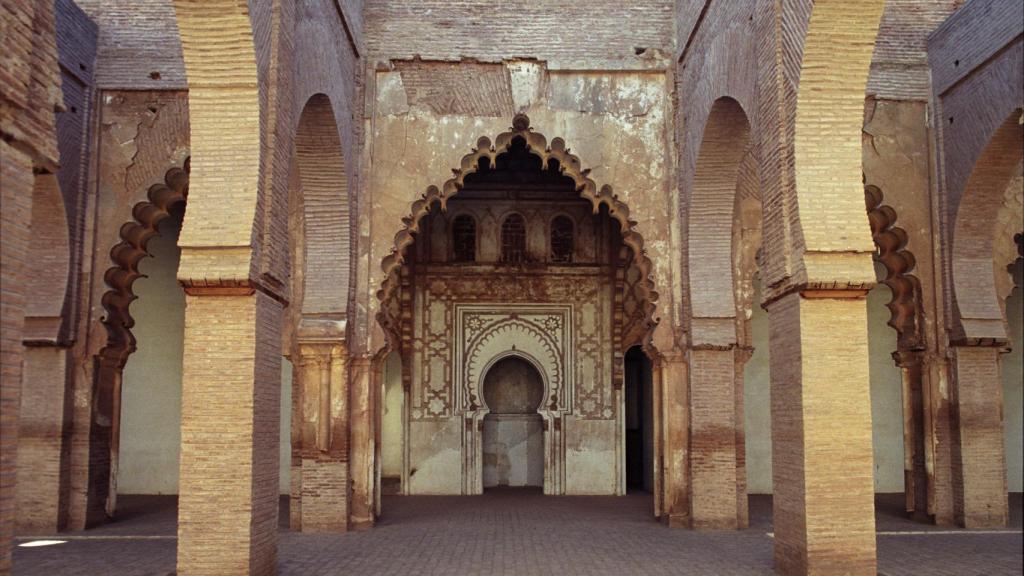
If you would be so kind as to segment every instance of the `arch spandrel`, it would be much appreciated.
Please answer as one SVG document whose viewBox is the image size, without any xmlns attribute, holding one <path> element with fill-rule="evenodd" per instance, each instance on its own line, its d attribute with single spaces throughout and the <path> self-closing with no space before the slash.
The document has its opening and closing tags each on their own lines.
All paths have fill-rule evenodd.
<svg viewBox="0 0 1024 576">
<path fill-rule="evenodd" d="M 653 278 L 654 265 L 645 248 L 643 236 L 636 230 L 637 222 L 630 214 L 630 209 L 607 184 L 600 187 L 590 177 L 590 170 L 582 168 L 580 159 L 571 153 L 564 140 L 557 137 L 548 142 L 547 138 L 530 127 L 530 119 L 524 114 L 517 114 L 511 129 L 496 136 L 493 143 L 487 136 L 479 137 L 470 153 L 463 156 L 458 168 L 452 169 L 453 176 L 440 187 L 429 185 L 419 199 L 412 203 L 408 214 L 402 218 L 402 228 L 395 234 L 391 251 L 381 259 L 377 299 L 378 306 L 377 319 L 391 348 L 397 347 L 396 337 L 399 332 L 396 308 L 390 304 L 399 286 L 399 271 L 406 258 L 406 249 L 413 244 L 423 219 L 435 205 L 446 212 L 448 199 L 458 194 L 467 176 L 476 172 L 482 158 L 493 165 L 499 155 L 506 152 L 515 138 L 522 138 L 531 154 L 538 156 L 545 167 L 552 161 L 557 162 L 562 175 L 571 178 L 580 197 L 590 201 L 595 215 L 602 205 L 606 206 L 611 217 L 617 220 L 621 227 L 622 242 L 631 249 L 643 277 L 637 290 L 642 294 L 645 313 L 649 327 L 647 341 L 659 321 L 655 316 L 655 303 L 658 299 Z"/>
</svg>

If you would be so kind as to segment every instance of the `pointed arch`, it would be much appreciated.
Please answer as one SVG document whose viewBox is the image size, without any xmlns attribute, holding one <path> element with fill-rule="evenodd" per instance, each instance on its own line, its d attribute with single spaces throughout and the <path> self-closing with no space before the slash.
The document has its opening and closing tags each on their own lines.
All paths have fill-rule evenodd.
<svg viewBox="0 0 1024 576">
<path fill-rule="evenodd" d="M 996 232 L 1004 206 L 1021 205 L 1020 200 L 1008 202 L 1004 196 L 1008 193 L 1019 198 L 1022 194 L 1021 190 L 1008 190 L 1024 159 L 1024 126 L 1020 122 L 1023 111 L 1017 108 L 1006 118 L 992 136 L 976 162 L 967 183 L 957 212 L 953 235 L 952 258 L 952 274 L 955 308 L 958 320 L 955 324 L 956 339 L 970 343 L 1003 342 L 1007 339 L 1004 313 L 998 292 L 995 261 L 997 243 Z"/>
<path fill-rule="evenodd" d="M 636 229 L 637 222 L 630 218 L 630 208 L 618 198 L 608 184 L 599 188 L 589 176 L 590 170 L 581 167 L 580 158 L 570 153 L 563 138 L 555 137 L 549 144 L 546 137 L 532 129 L 529 118 L 524 114 L 516 114 L 511 129 L 496 136 L 494 143 L 486 136 L 480 137 L 471 152 L 462 157 L 459 168 L 453 169 L 454 175 L 439 188 L 432 185 L 428 187 L 421 198 L 412 203 L 409 215 L 403 218 L 403 228 L 395 235 L 393 249 L 381 262 L 384 279 L 377 295 L 381 305 L 377 318 L 383 329 L 390 349 L 398 349 L 400 340 L 399 312 L 394 300 L 400 284 L 400 270 L 407 257 L 406 251 L 414 242 L 425 217 L 435 205 L 446 211 L 448 200 L 458 194 L 467 176 L 497 164 L 498 156 L 506 153 L 517 139 L 524 142 L 528 151 L 540 161 L 540 165 L 572 179 L 577 193 L 583 198 L 591 202 L 594 214 L 598 213 L 602 205 L 607 207 L 609 215 L 620 224 L 623 244 L 631 249 L 642 276 L 637 285 L 637 293 L 641 296 L 643 312 L 647 329 L 644 340 L 648 343 L 655 324 L 654 311 L 658 298 L 653 277 L 653 264 L 645 250 L 643 237 Z"/>
<path fill-rule="evenodd" d="M 695 342 L 725 345 L 735 341 L 734 334 L 719 334 L 714 326 L 703 326 L 703 319 L 712 322 L 728 319 L 722 326 L 731 333 L 736 312 L 733 275 L 733 232 L 741 163 L 749 149 L 750 125 L 745 112 L 739 103 L 732 98 L 724 97 L 714 101 L 705 126 L 697 161 L 688 211 L 688 300 L 694 323 L 692 327 Z"/>
<path fill-rule="evenodd" d="M 345 315 L 354 282 L 352 271 L 352 251 L 350 198 L 347 188 L 346 169 L 338 127 L 329 96 L 315 93 L 305 104 L 299 117 L 295 137 L 295 166 L 298 170 L 302 197 L 306 262 L 316 262 L 316 270 L 304 274 L 302 313 Z"/>
<path fill-rule="evenodd" d="M 147 193 L 147 199 L 136 204 L 132 211 L 133 219 L 122 225 L 119 232 L 121 240 L 109 251 L 113 264 L 103 275 L 109 289 L 100 299 L 105 313 L 101 320 L 107 334 L 107 341 L 98 354 L 93 386 L 93 409 L 90 419 L 89 444 L 89 468 L 86 523 L 91 524 L 114 514 L 116 507 L 119 447 L 121 390 L 123 371 L 128 358 L 136 349 L 136 340 L 132 331 L 135 321 L 130 312 L 130 305 L 137 297 L 134 292 L 134 282 L 144 276 L 139 270 L 140 261 L 148 255 L 147 244 L 158 232 L 160 222 L 170 216 L 170 211 L 178 204 L 186 201 L 189 187 L 190 161 L 187 157 L 182 168 L 173 168 L 166 173 L 163 182 L 151 186 Z"/>
</svg>

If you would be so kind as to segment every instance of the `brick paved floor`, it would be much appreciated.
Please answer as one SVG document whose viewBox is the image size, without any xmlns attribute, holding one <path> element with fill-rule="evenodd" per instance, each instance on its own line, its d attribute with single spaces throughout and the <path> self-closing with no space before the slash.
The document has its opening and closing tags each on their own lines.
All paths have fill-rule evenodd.
<svg viewBox="0 0 1024 576">
<path fill-rule="evenodd" d="M 376 574 L 596 575 L 601 574 L 632 575 L 676 574 L 697 575 L 762 575 L 771 573 L 771 503 L 768 497 L 751 497 L 752 528 L 736 533 L 702 533 L 664 528 L 649 517 L 650 498 L 638 494 L 625 497 L 545 497 L 537 493 L 500 492 L 478 497 L 385 497 L 385 514 L 374 530 L 340 535 L 299 534 L 281 527 L 278 569 L 285 575 Z M 55 536 L 68 543 L 47 547 L 15 549 L 14 575 L 168 575 L 174 573 L 176 504 L 174 497 L 123 497 L 120 520 L 93 530 Z M 992 576 L 1022 574 L 1021 496 L 1011 496 L 1012 522 L 1009 530 L 978 532 L 947 529 L 914 523 L 899 515 L 900 496 L 881 496 L 877 508 L 879 574 L 886 576 L 925 574 L 931 576 Z M 282 503 L 282 518 L 288 517 Z"/>
</svg>

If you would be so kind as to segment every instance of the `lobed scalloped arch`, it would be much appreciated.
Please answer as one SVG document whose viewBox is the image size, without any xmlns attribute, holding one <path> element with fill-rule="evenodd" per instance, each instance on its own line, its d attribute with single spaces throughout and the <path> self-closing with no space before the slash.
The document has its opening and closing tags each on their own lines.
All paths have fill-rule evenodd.
<svg viewBox="0 0 1024 576">
<path fill-rule="evenodd" d="M 544 167 L 557 165 L 561 174 L 572 178 L 580 197 L 590 201 L 595 215 L 604 204 L 610 215 L 620 223 L 622 242 L 631 249 L 642 276 L 639 286 L 647 328 L 644 341 L 649 343 L 652 331 L 657 322 L 654 313 L 658 296 L 653 279 L 653 265 L 644 248 L 644 239 L 636 229 L 637 222 L 630 218 L 630 208 L 617 198 L 609 184 L 599 187 L 589 176 L 590 170 L 582 168 L 579 158 L 571 153 L 562 138 L 556 136 L 549 144 L 545 135 L 533 131 L 528 116 L 520 113 L 514 117 L 511 129 L 496 136 L 493 144 L 486 136 L 480 137 L 471 152 L 462 157 L 459 168 L 453 169 L 453 177 L 447 180 L 440 189 L 433 185 L 429 186 L 421 197 L 412 203 L 409 215 L 403 218 L 403 228 L 395 235 L 393 249 L 381 262 L 384 279 L 377 296 L 382 304 L 378 319 L 387 337 L 390 349 L 398 349 L 400 329 L 398 317 L 387 304 L 394 296 L 400 284 L 399 271 L 406 258 L 405 252 L 414 242 L 422 220 L 436 204 L 445 212 L 448 200 L 459 193 L 467 176 L 476 172 L 482 159 L 495 166 L 497 156 L 508 151 L 514 139 L 523 138 L 529 152 L 540 158 Z"/>
<path fill-rule="evenodd" d="M 543 405 L 556 401 L 550 398 L 553 394 L 557 395 L 565 384 L 559 359 L 558 346 L 544 330 L 535 324 L 519 318 L 511 318 L 488 327 L 484 333 L 478 336 L 467 346 L 464 385 L 468 387 L 466 401 L 474 405 L 479 402 L 486 406 L 483 396 L 483 379 L 490 367 L 497 361 L 509 355 L 520 355 L 533 363 L 542 377 L 544 386 Z M 463 406 L 462 409 L 472 410 L 475 406 Z"/>
<path fill-rule="evenodd" d="M 884 282 L 892 291 L 892 299 L 887 305 L 891 313 L 888 324 L 897 331 L 899 346 L 902 350 L 923 349 L 924 343 L 920 323 L 921 291 L 920 280 L 911 274 L 916 264 L 916 260 L 912 252 L 906 249 L 908 238 L 907 232 L 902 228 L 895 225 L 898 217 L 894 208 L 884 203 L 884 194 L 879 188 L 869 185 L 865 187 L 865 199 L 873 240 L 878 249 L 876 258 L 885 266 L 886 274 Z"/>
<path fill-rule="evenodd" d="M 134 282 L 143 275 L 139 270 L 139 265 L 143 258 L 149 255 L 146 247 L 150 239 L 157 235 L 159 223 L 170 215 L 170 211 L 177 203 L 186 201 L 189 183 L 190 159 L 186 158 L 182 168 L 173 168 L 166 172 L 163 182 L 151 186 L 147 193 L 147 200 L 137 203 L 132 210 L 134 219 L 123 224 L 120 229 L 120 241 L 109 252 L 114 265 L 106 270 L 103 278 L 110 289 L 102 295 L 101 302 L 106 314 L 101 320 L 107 332 L 107 343 L 99 353 L 102 358 L 115 361 L 121 367 L 136 348 L 136 340 L 132 332 L 135 323 L 130 313 L 130 305 L 137 297 L 133 290 Z"/>
</svg>

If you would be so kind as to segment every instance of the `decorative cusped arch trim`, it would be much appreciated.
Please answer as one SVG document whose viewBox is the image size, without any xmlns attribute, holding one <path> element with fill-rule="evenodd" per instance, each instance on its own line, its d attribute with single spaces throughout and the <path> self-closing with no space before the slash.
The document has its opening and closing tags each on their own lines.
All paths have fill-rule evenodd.
<svg viewBox="0 0 1024 576">
<path fill-rule="evenodd" d="M 595 215 L 604 204 L 610 215 L 620 223 L 622 242 L 632 250 L 635 263 L 643 274 L 637 290 L 642 295 L 647 334 L 644 339 L 648 342 L 657 321 L 653 315 L 658 297 L 653 279 L 653 264 L 646 252 L 642 235 L 636 230 L 637 222 L 630 218 L 629 207 L 618 199 L 609 185 L 599 187 L 589 176 L 590 170 L 581 168 L 580 158 L 570 153 L 563 138 L 556 137 L 549 144 L 545 136 L 532 130 L 528 116 L 520 113 L 514 117 L 511 130 L 497 135 L 493 144 L 486 136 L 479 137 L 473 150 L 461 159 L 459 168 L 453 169 L 454 176 L 445 182 L 440 189 L 432 185 L 427 188 L 421 198 L 412 203 L 409 215 L 403 218 L 403 228 L 395 235 L 393 249 L 381 262 L 384 279 L 377 296 L 381 303 L 378 320 L 383 328 L 391 349 L 399 349 L 400 324 L 396 309 L 388 305 L 400 286 L 400 269 L 406 258 L 406 250 L 413 244 L 420 229 L 420 223 L 435 205 L 439 205 L 442 211 L 447 210 L 447 201 L 463 188 L 466 177 L 476 172 L 483 160 L 493 167 L 499 155 L 508 151 L 514 139 L 523 138 L 530 153 L 541 158 L 543 168 L 556 167 L 562 175 L 571 178 L 580 197 L 590 201 Z"/>
<path fill-rule="evenodd" d="M 542 376 L 544 387 L 542 408 L 556 411 L 562 402 L 563 390 L 567 385 L 558 343 L 546 333 L 544 327 L 522 318 L 513 317 L 498 321 L 469 341 L 466 350 L 465 362 L 461 368 L 464 372 L 463 384 L 466 388 L 462 397 L 462 409 L 472 411 L 480 408 L 489 409 L 484 398 L 482 387 L 485 375 L 496 362 L 510 356 L 519 356 L 531 362 Z"/>
<path fill-rule="evenodd" d="M 885 266 L 886 274 L 884 282 L 892 291 L 892 299 L 887 305 L 891 313 L 888 324 L 897 331 L 899 350 L 919 350 L 924 348 L 924 336 L 921 324 L 923 316 L 920 279 L 911 274 L 916 264 L 916 260 L 912 252 L 906 249 L 908 242 L 908 234 L 903 228 L 896 226 L 897 214 L 892 206 L 884 204 L 884 193 L 878 188 L 869 184 L 865 189 L 865 201 L 873 239 L 878 250 L 875 258 Z"/>
<path fill-rule="evenodd" d="M 142 259 L 149 255 L 146 247 L 150 239 L 157 235 L 160 222 L 170 215 L 170 211 L 177 203 L 186 201 L 189 185 L 190 159 L 186 158 L 182 168 L 173 168 L 166 172 L 163 182 L 151 186 L 147 194 L 147 200 L 137 203 L 132 210 L 134 219 L 123 224 L 120 229 L 121 241 L 110 250 L 110 257 L 114 264 L 104 272 L 104 280 L 110 289 L 100 298 L 106 315 L 101 320 L 107 331 L 107 341 L 99 355 L 106 360 L 112 360 L 122 367 L 136 347 L 136 340 L 131 331 L 135 323 L 130 313 L 130 305 L 137 297 L 133 290 L 134 281 L 144 276 L 138 269 Z"/>
</svg>

